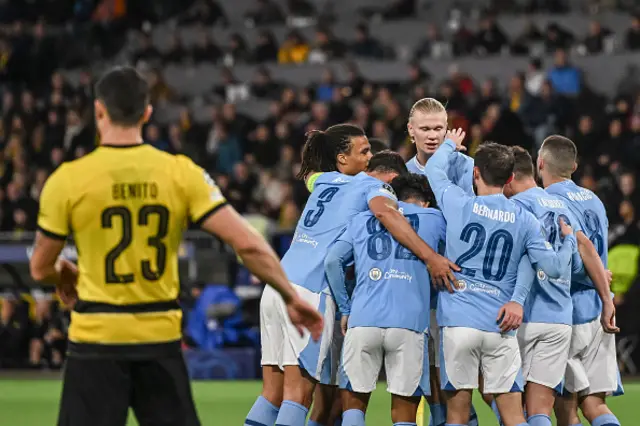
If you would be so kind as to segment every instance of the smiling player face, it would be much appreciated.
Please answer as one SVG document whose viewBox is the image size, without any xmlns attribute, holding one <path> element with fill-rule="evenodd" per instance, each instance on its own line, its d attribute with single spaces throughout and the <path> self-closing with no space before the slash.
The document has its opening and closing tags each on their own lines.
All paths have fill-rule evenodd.
<svg viewBox="0 0 640 426">
<path fill-rule="evenodd" d="M 439 146 L 443 143 L 447 128 L 447 116 L 445 112 L 425 113 L 417 110 L 410 119 L 408 125 L 408 130 L 416 146 L 417 150 L 428 156 L 433 155 Z"/>
</svg>

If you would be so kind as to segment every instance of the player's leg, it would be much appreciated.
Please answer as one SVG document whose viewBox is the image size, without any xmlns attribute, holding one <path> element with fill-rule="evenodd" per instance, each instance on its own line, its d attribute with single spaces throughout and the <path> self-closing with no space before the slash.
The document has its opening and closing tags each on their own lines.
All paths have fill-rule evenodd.
<svg viewBox="0 0 640 426">
<path fill-rule="evenodd" d="M 57 426 L 84 426 L 88 425 L 101 426 L 126 426 L 132 386 L 130 366 L 127 362 L 101 359 L 81 359 L 72 356 L 68 358 L 64 371 L 63 384 Z"/>
<path fill-rule="evenodd" d="M 581 426 L 582 424 L 578 415 L 578 403 L 577 394 L 567 393 L 563 395 L 558 395 L 555 400 L 554 410 L 558 426 Z"/>
<path fill-rule="evenodd" d="M 325 293 L 317 294 L 294 284 L 299 295 L 306 301 L 317 308 L 324 318 L 324 327 L 321 337 L 318 341 L 313 341 L 307 331 L 302 337 L 297 330 L 291 323 L 286 314 L 286 309 L 283 305 L 282 317 L 286 319 L 287 328 L 286 335 L 288 342 L 285 346 L 283 354 L 284 376 L 284 386 L 283 401 L 275 424 L 286 426 L 303 426 L 313 399 L 313 395 L 316 385 L 320 381 L 325 363 L 330 351 L 335 319 L 335 304 L 329 294 Z"/>
<path fill-rule="evenodd" d="M 156 359 L 131 362 L 132 392 L 132 407 L 137 420 L 140 426 L 201 426 L 197 414 L 192 395 L 188 373 L 181 353 L 176 355 Z"/>
<path fill-rule="evenodd" d="M 518 426 L 526 424 L 523 411 L 522 400 L 522 393 L 524 386 L 522 375 L 520 351 L 516 337 L 502 334 L 485 332 L 480 364 L 484 382 L 483 394 L 493 394 L 499 411 L 502 422 L 505 426 Z"/>
<path fill-rule="evenodd" d="M 415 420 L 417 411 L 421 398 L 420 396 L 410 397 L 396 395 L 392 395 L 391 404 L 391 417 L 394 426 L 416 426 Z"/>
<path fill-rule="evenodd" d="M 372 327 L 355 327 L 348 330 L 344 340 L 341 367 L 339 374 L 343 412 L 342 417 L 343 425 L 358 426 L 364 426 L 364 420 L 370 394 L 376 388 L 376 384 L 383 361 L 383 353 L 384 329 Z"/>
<path fill-rule="evenodd" d="M 592 426 L 620 426 L 620 422 L 608 407 L 606 403 L 606 393 L 597 393 L 578 398 L 580 408 L 584 416 Z"/>
<path fill-rule="evenodd" d="M 420 414 L 420 407 L 422 407 L 425 399 L 429 406 L 430 415 L 429 420 L 429 426 L 443 426 L 446 422 L 446 401 L 445 396 L 441 388 L 439 374 L 441 350 L 440 349 L 440 328 L 437 323 L 436 309 L 430 309 L 430 315 L 429 334 L 428 338 L 430 369 L 430 383 L 431 395 L 424 397 L 418 410 L 418 414 Z M 418 425 L 423 426 L 423 416 L 418 415 L 416 420 Z"/>
<path fill-rule="evenodd" d="M 440 337 L 441 341 L 440 372 L 441 388 L 445 391 L 447 407 L 447 425 L 467 425 L 470 420 L 470 414 L 472 399 L 472 390 L 478 388 L 478 374 L 484 331 L 463 327 L 442 327 Z"/>
<path fill-rule="evenodd" d="M 337 399 L 339 402 L 339 392 L 337 386 L 321 385 L 317 385 L 313 397 L 313 404 L 307 425 L 308 426 L 334 426 L 333 413 L 333 408 Z"/>
<path fill-rule="evenodd" d="M 270 426 L 275 423 L 283 397 L 284 377 L 283 373 L 279 366 L 282 362 L 283 352 L 283 347 L 285 343 L 285 324 L 281 314 L 283 300 L 278 293 L 269 286 L 265 286 L 260 304 L 260 324 L 262 352 L 261 365 L 262 365 L 263 385 L 261 395 L 257 398 L 246 417 L 245 425 L 250 426 L 266 425 Z"/>
</svg>

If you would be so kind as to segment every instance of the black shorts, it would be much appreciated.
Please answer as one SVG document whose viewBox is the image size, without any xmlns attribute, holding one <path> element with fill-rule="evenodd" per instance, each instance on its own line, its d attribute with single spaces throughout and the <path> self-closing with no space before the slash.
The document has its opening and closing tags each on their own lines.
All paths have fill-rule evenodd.
<svg viewBox="0 0 640 426">
<path fill-rule="evenodd" d="M 140 426 L 201 426 L 193 402 L 188 373 L 181 353 L 175 356 L 144 360 L 117 360 L 113 359 L 69 357 L 65 365 L 63 390 L 59 409 L 58 426 L 125 426 L 127 422 L 128 408 L 132 408 Z"/>
</svg>

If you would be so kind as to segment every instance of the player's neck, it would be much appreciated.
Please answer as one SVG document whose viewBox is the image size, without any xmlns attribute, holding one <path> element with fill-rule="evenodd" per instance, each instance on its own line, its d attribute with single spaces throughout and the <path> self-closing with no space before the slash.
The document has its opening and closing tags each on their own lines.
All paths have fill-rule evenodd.
<svg viewBox="0 0 640 426">
<path fill-rule="evenodd" d="M 530 189 L 535 188 L 538 186 L 535 181 L 532 177 L 531 177 L 521 180 L 515 181 L 510 184 L 515 185 L 516 193 L 524 192 L 525 191 Z"/>
<path fill-rule="evenodd" d="M 417 150 L 416 159 L 420 166 L 425 167 L 428 160 L 430 159 L 431 155 L 426 153 L 419 150 Z"/>
<path fill-rule="evenodd" d="M 478 183 L 476 184 L 477 188 L 477 195 L 480 196 L 487 196 L 499 194 L 503 194 L 504 188 L 505 187 L 489 186 L 482 183 Z"/>
<path fill-rule="evenodd" d="M 546 188 L 551 185 L 569 180 L 569 179 L 563 177 L 553 176 L 544 176 L 543 179 L 543 184 L 544 188 Z"/>
<path fill-rule="evenodd" d="M 107 129 L 103 129 L 100 135 L 100 145 L 117 146 L 123 146 L 138 145 L 143 143 L 140 128 L 126 128 L 114 126 Z"/>
</svg>

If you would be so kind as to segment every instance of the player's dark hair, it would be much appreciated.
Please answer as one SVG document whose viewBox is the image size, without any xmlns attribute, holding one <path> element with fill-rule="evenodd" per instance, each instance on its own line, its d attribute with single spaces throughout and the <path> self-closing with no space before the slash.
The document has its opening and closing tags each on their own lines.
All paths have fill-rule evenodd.
<svg viewBox="0 0 640 426">
<path fill-rule="evenodd" d="M 371 147 L 371 151 L 372 155 L 374 155 L 381 151 L 388 150 L 389 148 L 388 144 L 384 141 L 382 139 L 376 138 L 369 138 L 369 142 Z"/>
<path fill-rule="evenodd" d="M 113 68 L 104 74 L 98 81 L 95 86 L 95 96 L 104 104 L 110 119 L 116 125 L 124 127 L 133 127 L 138 125 L 144 117 L 145 110 L 149 103 L 149 87 L 147 81 L 135 68 L 127 66 L 119 66 Z"/>
<path fill-rule="evenodd" d="M 412 198 L 423 202 L 427 202 L 431 205 L 435 204 L 435 197 L 425 175 L 420 174 L 408 173 L 408 174 L 398 176 L 392 180 L 391 185 L 395 193 L 400 201 L 405 201 Z"/>
<path fill-rule="evenodd" d="M 532 158 L 530 154 L 527 150 L 522 147 L 518 146 L 512 146 L 511 149 L 514 156 L 515 163 L 513 172 L 515 176 L 515 179 L 519 180 L 535 176 L 534 171 L 534 167 Z"/>
<path fill-rule="evenodd" d="M 384 173 L 395 172 L 402 176 L 408 173 L 408 171 L 405 162 L 401 155 L 395 152 L 389 150 L 385 150 L 375 154 L 369 161 L 367 169 L 368 172 L 375 172 Z"/>
<path fill-rule="evenodd" d="M 566 178 L 570 178 L 575 170 L 577 158 L 577 147 L 570 139 L 560 135 L 551 135 L 544 140 L 539 152 L 539 156 L 544 160 L 545 165 L 554 176 Z"/>
<path fill-rule="evenodd" d="M 306 134 L 306 140 L 302 152 L 302 161 L 301 168 L 297 176 L 298 179 L 305 179 L 308 174 L 315 172 L 329 172 L 338 170 L 337 163 L 337 156 L 342 153 L 347 153 L 351 150 L 352 142 L 352 138 L 357 137 L 366 136 L 364 130 L 358 126 L 350 124 L 339 124 L 330 127 L 324 131 L 311 131 Z"/>
<path fill-rule="evenodd" d="M 485 142 L 479 146 L 475 154 L 475 167 L 478 167 L 480 175 L 485 183 L 490 186 L 499 187 L 504 186 L 511 177 L 513 173 L 515 160 L 513 153 L 509 147 L 492 142 Z"/>
</svg>

